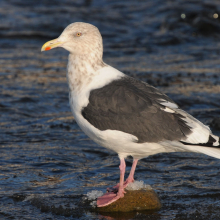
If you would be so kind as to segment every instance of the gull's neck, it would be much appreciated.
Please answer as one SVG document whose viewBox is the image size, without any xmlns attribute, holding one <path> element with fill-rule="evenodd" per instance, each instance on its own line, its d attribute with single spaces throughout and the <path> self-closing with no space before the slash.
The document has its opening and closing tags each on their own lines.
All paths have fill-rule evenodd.
<svg viewBox="0 0 220 220">
<path fill-rule="evenodd" d="M 67 78 L 69 86 L 70 91 L 72 92 L 76 92 L 77 93 L 81 91 L 83 87 L 87 86 L 98 73 L 100 71 L 97 71 L 107 65 L 102 61 L 102 59 L 97 56 L 93 55 L 86 56 L 86 55 L 77 55 L 70 54 L 69 56 L 67 70 Z"/>
</svg>

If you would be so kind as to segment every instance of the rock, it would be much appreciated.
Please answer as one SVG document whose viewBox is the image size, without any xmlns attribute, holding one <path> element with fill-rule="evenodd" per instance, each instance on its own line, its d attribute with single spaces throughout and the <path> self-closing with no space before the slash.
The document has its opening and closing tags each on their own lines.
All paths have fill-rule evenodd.
<svg viewBox="0 0 220 220">
<path fill-rule="evenodd" d="M 126 193 L 124 197 L 109 205 L 104 207 L 97 207 L 98 211 L 101 212 L 128 212 L 135 211 L 146 210 L 150 211 L 159 210 L 162 206 L 158 196 L 155 191 L 151 188 L 147 187 L 149 188 L 145 188 L 137 190 L 129 190 L 125 189 Z"/>
</svg>

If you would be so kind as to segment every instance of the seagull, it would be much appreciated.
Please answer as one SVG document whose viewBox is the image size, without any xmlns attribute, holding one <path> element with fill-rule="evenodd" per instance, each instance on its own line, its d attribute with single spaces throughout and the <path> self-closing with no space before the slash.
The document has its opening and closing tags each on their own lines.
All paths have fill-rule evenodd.
<svg viewBox="0 0 220 220">
<path fill-rule="evenodd" d="M 57 47 L 61 47 L 69 51 L 69 55 L 67 69 L 67 79 L 69 87 L 69 100 L 72 113 L 80 128 L 95 142 L 100 145 L 117 153 L 120 160 L 120 181 L 116 186 L 109 188 L 105 194 L 97 200 L 97 206 L 100 207 L 106 206 L 124 197 L 126 185 L 134 181 L 134 174 L 138 160 L 156 154 L 166 152 L 193 152 L 202 153 L 220 159 L 220 150 L 219 137 L 212 134 L 211 130 L 205 125 L 186 112 L 180 109 L 176 103 L 166 95 L 147 83 L 128 76 L 116 69 L 103 62 L 103 48 L 102 37 L 97 27 L 88 23 L 76 22 L 67 26 L 58 38 L 47 42 L 42 46 L 41 51 L 46 51 Z M 128 155 L 133 157 L 133 163 L 128 178 L 124 181 L 125 170 L 126 166 L 125 159 Z"/>
</svg>

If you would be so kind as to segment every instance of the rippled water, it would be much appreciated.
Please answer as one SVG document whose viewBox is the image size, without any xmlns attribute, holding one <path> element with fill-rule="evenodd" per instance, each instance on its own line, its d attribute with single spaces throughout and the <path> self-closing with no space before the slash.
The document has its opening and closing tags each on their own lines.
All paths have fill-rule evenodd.
<svg viewBox="0 0 220 220">
<path fill-rule="evenodd" d="M 220 42 L 220 1 L 155 0 L 149 1 L 114 1 L 110 0 L 98 1 L 87 0 L 83 1 L 73 1 L 69 0 L 57 1 L 41 0 L 35 1 L 1 0 L 0 7 L 0 121 L 0 219 L 146 219 L 218 219 L 220 208 L 220 160 L 199 154 L 189 153 L 157 154 L 140 161 L 135 176 L 137 180 L 142 180 L 153 187 L 160 196 L 163 206 L 161 210 L 155 213 L 143 213 L 105 214 L 99 213 L 91 207 L 89 202 L 84 199 L 85 195 L 92 190 L 103 190 L 119 181 L 119 161 L 116 154 L 98 146 L 82 133 L 71 114 L 68 102 L 68 90 L 65 76 L 68 53 L 61 48 L 40 54 L 40 48 L 46 41 L 57 37 L 68 24 L 77 21 L 82 21 L 94 24 L 100 29 L 104 39 L 104 61 L 130 75 L 152 84 L 168 94 L 184 109 L 211 127 L 215 134 L 220 135 Z M 127 158 L 127 174 L 129 171 L 132 160 Z"/>
</svg>

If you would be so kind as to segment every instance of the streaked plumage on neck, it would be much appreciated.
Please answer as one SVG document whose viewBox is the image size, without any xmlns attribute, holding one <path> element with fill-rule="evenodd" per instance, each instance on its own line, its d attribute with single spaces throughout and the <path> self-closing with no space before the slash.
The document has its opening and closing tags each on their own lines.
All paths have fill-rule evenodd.
<svg viewBox="0 0 220 220">
<path fill-rule="evenodd" d="M 70 52 L 68 66 L 68 70 L 67 77 L 69 85 L 70 91 L 79 92 L 83 86 L 88 84 L 93 76 L 97 74 L 99 69 L 105 66 L 102 59 L 103 53 L 103 48 L 102 37 L 98 29 L 94 26 L 90 24 L 81 22 L 77 22 L 71 24 L 67 26 L 58 38 L 50 41 L 43 45 L 42 51 L 52 49 L 58 47 L 62 47 Z"/>
<path fill-rule="evenodd" d="M 70 54 L 69 56 L 67 70 L 67 78 L 69 86 L 70 91 L 79 92 L 85 86 L 89 84 L 94 76 L 99 73 L 97 71 L 106 65 L 102 60 L 92 54 L 92 56 L 88 56 L 89 58 L 88 60 L 86 55 L 80 55 Z"/>
<path fill-rule="evenodd" d="M 99 31 L 95 26 L 79 22 L 70 25 L 64 30 L 60 37 L 62 39 L 67 39 L 69 43 L 67 43 L 62 46 L 70 52 L 68 63 L 67 73 L 67 77 L 70 91 L 78 92 L 85 86 L 91 82 L 92 78 L 97 74 L 97 70 L 105 66 L 105 65 L 102 59 L 103 53 L 103 46 L 102 39 L 101 35 Z M 81 33 L 81 37 L 77 37 L 77 33 Z"/>
</svg>

